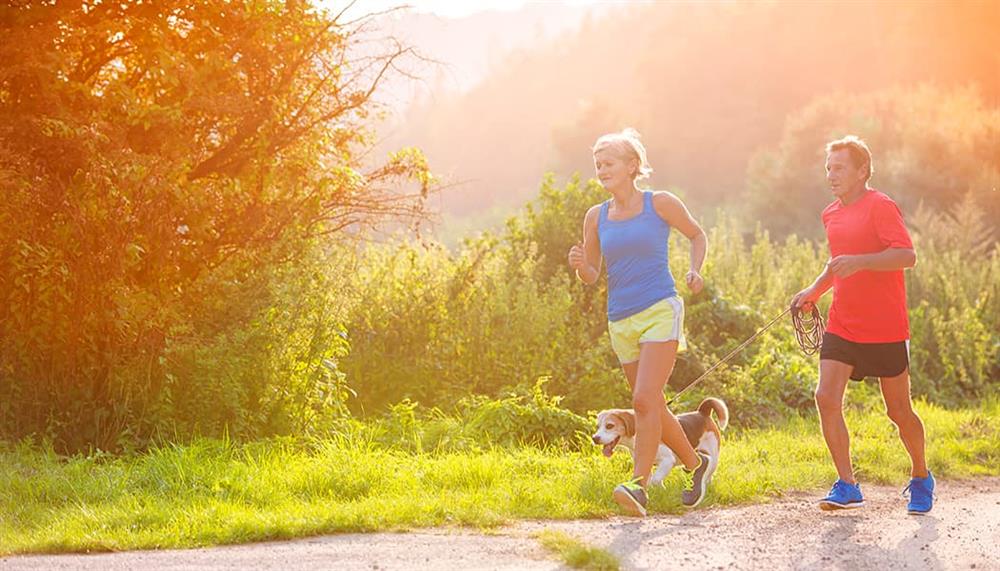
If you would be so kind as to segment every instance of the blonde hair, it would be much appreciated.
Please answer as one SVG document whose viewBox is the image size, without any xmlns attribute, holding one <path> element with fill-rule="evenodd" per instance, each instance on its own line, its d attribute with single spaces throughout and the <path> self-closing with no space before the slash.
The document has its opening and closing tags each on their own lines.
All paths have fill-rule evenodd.
<svg viewBox="0 0 1000 571">
<path fill-rule="evenodd" d="M 640 134 L 635 129 L 628 127 L 617 133 L 609 133 L 599 137 L 592 148 L 592 152 L 596 153 L 600 148 L 611 147 L 624 157 L 637 159 L 639 163 L 638 171 L 632 174 L 633 180 L 647 179 L 653 171 L 648 162 L 645 148 L 640 140 Z"/>
<path fill-rule="evenodd" d="M 858 167 L 865 166 L 867 171 L 866 182 L 870 180 L 873 173 L 873 163 L 870 149 L 864 141 L 858 137 L 853 135 L 849 135 L 840 139 L 829 142 L 826 146 L 826 152 L 828 155 L 835 151 L 843 149 L 847 149 L 851 158 L 853 163 Z"/>
</svg>

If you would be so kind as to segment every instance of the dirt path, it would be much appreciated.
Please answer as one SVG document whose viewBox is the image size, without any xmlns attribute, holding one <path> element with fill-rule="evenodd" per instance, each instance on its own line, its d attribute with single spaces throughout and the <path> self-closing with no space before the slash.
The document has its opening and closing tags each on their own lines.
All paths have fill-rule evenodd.
<svg viewBox="0 0 1000 571">
<path fill-rule="evenodd" d="M 817 494 L 797 494 L 768 505 L 702 509 L 680 516 L 654 516 L 641 520 L 618 517 L 602 520 L 521 522 L 489 534 L 444 529 L 420 530 L 408 533 L 346 534 L 299 540 L 193 550 L 127 552 L 114 554 L 11 557 L 0 559 L 0 569 L 332 569 L 344 570 L 431 569 L 468 571 L 475 569 L 560 569 L 565 567 L 540 547 L 533 534 L 548 529 L 563 531 L 592 546 L 608 549 L 620 558 L 623 569 L 849 569 L 1000 569 L 1000 477 L 976 480 L 939 482 L 934 514 L 923 517 L 907 516 L 898 488 L 865 487 L 868 507 L 854 512 L 824 513 L 813 504 Z"/>
</svg>

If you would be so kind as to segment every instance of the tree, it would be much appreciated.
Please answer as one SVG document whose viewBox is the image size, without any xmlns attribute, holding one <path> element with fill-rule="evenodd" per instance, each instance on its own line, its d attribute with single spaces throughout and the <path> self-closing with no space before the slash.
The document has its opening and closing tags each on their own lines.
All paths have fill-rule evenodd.
<svg viewBox="0 0 1000 571">
<path fill-rule="evenodd" d="M 918 89 L 892 89 L 860 95 L 837 94 L 821 98 L 788 118 L 781 140 L 775 148 L 758 152 L 748 171 L 747 202 L 751 215 L 773 233 L 780 236 L 790 233 L 817 235 L 823 233 L 818 214 L 833 198 L 826 187 L 824 171 L 825 143 L 848 134 L 855 134 L 866 140 L 872 150 L 874 169 L 871 185 L 886 192 L 898 202 L 905 213 L 912 213 L 921 201 L 934 210 L 947 211 L 968 193 L 993 220 L 1000 216 L 1000 197 L 995 190 L 1000 184 L 1000 109 L 989 105 L 975 89 L 943 90 L 924 85 Z"/>
<path fill-rule="evenodd" d="M 110 446 L 170 391 L 170 364 L 163 358 L 171 342 L 217 339 L 243 327 L 260 311 L 275 268 L 318 246 L 316 237 L 355 228 L 387 216 L 418 217 L 431 179 L 421 153 L 409 149 L 391 155 L 383 164 L 365 165 L 372 137 L 366 125 L 378 108 L 372 98 L 382 81 L 416 54 L 393 40 L 375 41 L 372 16 L 349 20 L 301 2 L 196 0 L 192 2 L 15 2 L 0 9 L 0 192 L 0 399 L 0 430 L 11 434 L 48 433 L 70 446 Z"/>
</svg>

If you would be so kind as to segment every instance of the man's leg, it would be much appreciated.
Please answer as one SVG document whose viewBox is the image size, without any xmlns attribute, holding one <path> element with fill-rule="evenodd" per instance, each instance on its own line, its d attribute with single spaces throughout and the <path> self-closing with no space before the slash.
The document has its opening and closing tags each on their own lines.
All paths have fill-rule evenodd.
<svg viewBox="0 0 1000 571">
<path fill-rule="evenodd" d="M 815 393 L 816 403 L 820 418 L 822 432 L 840 479 L 851 484 L 856 484 L 850 457 L 849 435 L 843 413 L 843 399 L 850 376 L 853 371 L 853 366 L 839 361 L 825 359 L 820 361 L 820 381 Z"/>
<path fill-rule="evenodd" d="M 900 437 L 911 459 L 911 478 L 926 478 L 928 474 L 925 457 L 925 434 L 923 425 L 921 420 L 912 407 L 909 373 L 908 369 L 898 376 L 880 378 L 880 387 L 886 407 L 887 415 L 896 426 Z"/>
<path fill-rule="evenodd" d="M 652 345 L 654 349 L 641 356 L 640 360 L 650 365 L 650 372 L 662 375 L 663 381 L 659 388 L 660 402 L 660 435 L 661 441 L 667 444 L 685 467 L 692 470 L 698 466 L 699 460 L 694 449 L 686 437 L 675 415 L 666 407 L 665 402 L 662 398 L 663 388 L 672 371 L 676 356 L 678 342 L 669 342 L 665 343 L 642 343 L 642 348 Z M 636 383 L 639 373 L 639 361 L 622 365 L 631 390 L 636 395 Z M 640 429 L 639 413 L 637 409 L 637 434 Z M 671 345 L 658 351 L 654 346 Z M 655 446 L 652 453 L 655 459 Z M 636 467 L 639 465 L 637 454 Z"/>
</svg>

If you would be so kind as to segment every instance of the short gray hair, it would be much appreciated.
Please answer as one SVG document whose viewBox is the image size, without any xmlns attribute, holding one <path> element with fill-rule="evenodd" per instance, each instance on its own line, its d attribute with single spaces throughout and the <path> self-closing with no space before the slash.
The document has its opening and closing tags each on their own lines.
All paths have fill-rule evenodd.
<svg viewBox="0 0 1000 571">
<path fill-rule="evenodd" d="M 828 155 L 835 151 L 843 149 L 847 149 L 853 162 L 857 167 L 866 166 L 867 170 L 866 183 L 870 180 L 874 171 L 871 152 L 867 144 L 860 138 L 854 135 L 849 135 L 840 139 L 829 142 L 826 146 L 826 152 Z"/>
</svg>

